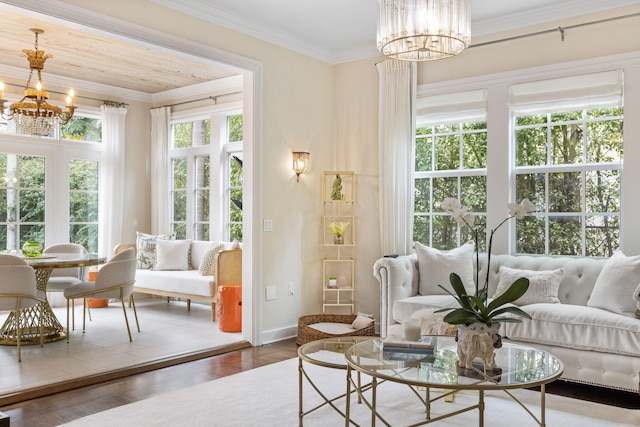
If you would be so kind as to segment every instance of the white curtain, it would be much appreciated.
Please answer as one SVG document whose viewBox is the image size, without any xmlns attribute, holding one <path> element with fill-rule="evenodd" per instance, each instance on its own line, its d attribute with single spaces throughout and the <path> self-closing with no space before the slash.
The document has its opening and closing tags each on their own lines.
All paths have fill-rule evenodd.
<svg viewBox="0 0 640 427">
<path fill-rule="evenodd" d="M 414 187 L 413 178 L 413 151 L 415 123 L 415 106 L 417 82 L 416 72 L 417 68 L 415 63 L 395 60 L 386 60 L 376 65 L 379 75 L 378 154 L 379 180 L 379 201 L 381 248 L 382 254 L 407 254 L 412 251 L 413 196 Z"/>
<path fill-rule="evenodd" d="M 124 200 L 125 176 L 125 121 L 127 109 L 122 107 L 117 107 L 102 105 L 102 139 L 103 151 L 100 164 L 99 237 L 99 253 L 104 256 L 110 257 L 116 244 L 123 242 Z"/>
<path fill-rule="evenodd" d="M 169 212 L 168 161 L 169 129 L 170 107 L 160 107 L 149 110 L 151 111 L 151 228 L 150 232 L 154 234 L 166 234 L 170 232 L 169 221 Z"/>
</svg>

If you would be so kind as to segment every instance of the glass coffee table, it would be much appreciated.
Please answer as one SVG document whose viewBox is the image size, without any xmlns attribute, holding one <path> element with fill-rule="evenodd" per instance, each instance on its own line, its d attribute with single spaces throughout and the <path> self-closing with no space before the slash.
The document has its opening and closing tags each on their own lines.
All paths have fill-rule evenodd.
<svg viewBox="0 0 640 427">
<path fill-rule="evenodd" d="M 354 344 L 344 353 L 348 365 L 345 420 L 349 420 L 351 399 L 351 393 L 354 389 L 371 410 L 371 425 L 374 426 L 378 418 L 384 425 L 391 426 L 376 409 L 377 385 L 384 381 L 392 381 L 410 386 L 415 394 L 425 404 L 426 420 L 412 426 L 425 425 L 472 410 L 479 409 L 479 426 L 484 427 L 485 391 L 498 390 L 504 391 L 521 406 L 541 427 L 545 427 L 545 385 L 562 376 L 564 365 L 558 358 L 547 352 L 531 347 L 505 342 L 501 348 L 495 350 L 495 368 L 485 371 L 482 364 L 475 364 L 472 369 L 461 368 L 457 366 L 457 344 L 453 336 L 436 336 L 434 351 L 412 352 L 383 350 L 382 339 L 372 339 Z M 431 418 L 431 405 L 434 401 L 447 398 L 462 390 L 472 390 L 478 392 L 478 400 L 477 404 L 435 417 Z M 534 387 L 540 386 L 540 419 L 508 390 Z M 358 386 L 352 379 L 352 371 L 371 376 L 371 398 L 367 400 Z M 431 389 L 444 390 L 432 398 Z"/>
<path fill-rule="evenodd" d="M 337 400 L 345 397 L 344 393 L 338 396 L 332 397 L 328 397 L 313 381 L 313 380 L 305 370 L 303 362 L 328 368 L 347 370 L 347 364 L 344 354 L 351 347 L 356 344 L 371 340 L 372 336 L 349 336 L 345 337 L 340 337 L 323 339 L 309 342 L 303 345 L 298 348 L 299 368 L 299 426 L 303 427 L 303 417 L 308 414 L 326 405 L 330 406 L 344 418 L 346 414 L 333 403 Z M 303 404 L 303 388 L 304 380 L 322 397 L 324 402 L 304 412 Z M 358 390 L 365 391 L 372 385 L 362 385 L 360 379 L 360 375 L 358 372 L 356 380 Z M 352 421 L 346 421 L 348 425 Z"/>
</svg>

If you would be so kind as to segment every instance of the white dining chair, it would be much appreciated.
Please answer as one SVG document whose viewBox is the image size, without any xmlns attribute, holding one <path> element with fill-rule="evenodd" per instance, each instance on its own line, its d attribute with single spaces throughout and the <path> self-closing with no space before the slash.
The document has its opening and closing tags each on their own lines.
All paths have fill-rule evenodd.
<svg viewBox="0 0 640 427">
<path fill-rule="evenodd" d="M 139 322 L 133 297 L 133 286 L 135 281 L 136 263 L 135 253 L 133 249 L 128 249 L 112 257 L 99 271 L 95 281 L 87 281 L 67 287 L 64 291 L 64 295 L 67 300 L 67 330 L 69 325 L 69 316 L 71 303 L 75 299 L 81 298 L 84 300 L 83 307 L 83 333 L 85 330 L 86 309 L 87 305 L 86 299 L 90 297 L 99 298 L 108 298 L 119 299 L 121 302 L 130 342 L 132 338 L 124 301 L 130 297 L 130 303 L 132 304 L 138 332 L 140 332 Z M 66 340 L 69 341 L 69 333 Z"/>
<path fill-rule="evenodd" d="M 8 310 L 15 318 L 16 329 L 15 330 L 18 357 L 18 361 L 21 362 L 21 345 L 23 330 L 23 325 L 26 321 L 23 310 L 32 307 L 45 300 L 45 294 L 37 289 L 35 271 L 24 260 L 12 255 L 0 254 L 0 310 Z M 37 326 L 39 330 L 40 341 L 40 345 L 43 346 L 43 342 L 44 333 L 42 325 L 42 310 L 40 310 L 40 314 L 37 320 Z"/>
</svg>

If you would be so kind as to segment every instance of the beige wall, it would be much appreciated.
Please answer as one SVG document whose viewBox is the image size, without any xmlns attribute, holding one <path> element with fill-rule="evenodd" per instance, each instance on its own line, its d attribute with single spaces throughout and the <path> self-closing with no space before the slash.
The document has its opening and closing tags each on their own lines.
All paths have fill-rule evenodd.
<svg viewBox="0 0 640 427">
<path fill-rule="evenodd" d="M 323 170 L 342 169 L 355 170 L 358 175 L 357 200 L 357 311 L 379 314 L 378 286 L 372 275 L 372 264 L 382 255 L 379 251 L 377 164 L 377 72 L 374 65 L 381 57 L 334 66 L 173 11 L 144 0 L 112 0 L 108 2 L 87 2 L 83 0 L 64 0 L 69 4 L 99 12 L 129 22 L 218 48 L 263 62 L 263 86 L 262 173 L 259 178 L 263 188 L 261 203 L 263 218 L 273 219 L 273 232 L 262 232 L 262 246 L 258 254 L 263 267 L 262 276 L 258 278 L 261 293 L 255 297 L 262 303 L 262 327 L 267 341 L 294 331 L 298 315 L 320 312 L 322 239 L 320 190 Z M 640 50 L 640 39 L 637 35 L 640 17 L 601 25 L 574 29 L 566 32 L 566 42 L 560 42 L 558 33 L 468 50 L 456 58 L 419 65 L 419 83 L 423 84 L 606 55 Z M 147 127 L 127 133 L 127 174 L 133 184 L 125 196 L 129 203 L 132 222 L 125 225 L 125 232 L 130 233 L 150 222 L 147 140 L 142 139 L 148 132 L 148 111 L 139 112 L 133 104 L 128 115 L 128 127 L 133 122 Z M 296 183 L 291 167 L 291 150 L 311 151 L 311 170 Z M 264 302 L 264 286 L 277 286 L 276 301 Z M 292 297 L 287 295 L 288 282 L 294 282 L 297 293 Z M 624 10 L 640 12 L 640 6 Z M 553 23 L 543 28 L 554 28 Z M 589 17 L 599 19 L 605 15 Z M 560 23 L 565 26 L 574 21 Z"/>
</svg>

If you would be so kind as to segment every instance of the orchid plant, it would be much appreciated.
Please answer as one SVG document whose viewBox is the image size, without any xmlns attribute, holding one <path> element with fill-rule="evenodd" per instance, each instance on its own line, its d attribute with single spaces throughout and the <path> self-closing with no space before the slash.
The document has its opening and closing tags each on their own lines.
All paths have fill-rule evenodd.
<svg viewBox="0 0 640 427">
<path fill-rule="evenodd" d="M 525 198 L 519 203 L 508 203 L 509 216 L 490 231 L 487 255 L 487 272 L 484 285 L 480 288 L 479 275 L 479 252 L 478 244 L 479 230 L 474 228 L 475 216 L 468 212 L 468 207 L 461 205 L 456 198 L 447 198 L 440 203 L 440 207 L 446 212 L 451 214 L 460 227 L 468 226 L 474 237 L 476 261 L 475 295 L 468 295 L 460 277 L 455 273 L 450 273 L 450 281 L 456 295 L 441 285 L 438 285 L 456 299 L 460 307 L 442 309 L 437 312 L 449 312 L 443 319 L 448 323 L 469 325 L 475 322 L 481 322 L 490 325 L 495 322 L 521 322 L 518 317 L 497 317 L 509 313 L 525 318 L 532 318 L 520 308 L 513 306 L 502 307 L 522 297 L 529 287 L 529 280 L 523 277 L 518 279 L 503 293 L 488 303 L 488 290 L 492 243 L 494 234 L 504 223 L 513 218 L 521 219 L 536 211 L 535 206 L 529 199 Z"/>
</svg>

